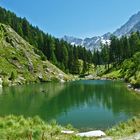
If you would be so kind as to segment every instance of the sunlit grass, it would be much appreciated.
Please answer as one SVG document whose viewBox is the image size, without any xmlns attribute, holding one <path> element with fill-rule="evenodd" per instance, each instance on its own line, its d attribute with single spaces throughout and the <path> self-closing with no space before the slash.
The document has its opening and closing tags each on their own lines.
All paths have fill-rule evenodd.
<svg viewBox="0 0 140 140">
<path fill-rule="evenodd" d="M 38 116 L 31 118 L 26 118 L 22 116 L 17 116 L 9 115 L 11 116 L 1 117 L 0 118 L 0 140 L 5 140 L 9 139 L 10 140 L 94 140 L 98 138 L 87 138 L 85 137 L 83 138 L 75 136 L 75 135 L 78 131 L 75 129 L 70 125 L 63 127 L 57 124 L 55 120 L 50 123 L 49 124 L 40 119 Z M 113 137 L 114 138 L 132 135 L 133 134 L 137 132 L 140 132 L 140 117 L 135 117 L 125 122 L 120 124 L 106 131 L 107 136 Z M 75 133 L 70 135 L 61 133 L 62 130 L 74 130 Z"/>
<path fill-rule="evenodd" d="M 133 117 L 133 118 L 127 121 L 128 122 L 123 122 L 116 126 L 106 131 L 106 134 L 110 136 L 114 136 L 112 137 L 116 136 L 120 137 L 124 136 L 128 136 L 133 134 L 137 132 L 140 132 L 140 117 Z"/>
<path fill-rule="evenodd" d="M 38 140 L 47 140 L 60 139 L 69 140 L 74 139 L 78 140 L 79 138 L 73 135 L 65 135 L 61 133 L 61 130 L 74 129 L 71 127 L 67 128 L 66 126 L 65 128 L 59 125 L 54 121 L 53 121 L 49 124 L 48 124 L 43 121 L 38 117 L 37 116 L 33 118 L 28 118 L 26 119 L 22 116 L 18 116 L 18 117 L 10 115 L 11 116 L 1 117 L 0 120 L 0 139 L 21 140 L 29 140 L 33 139 Z"/>
</svg>

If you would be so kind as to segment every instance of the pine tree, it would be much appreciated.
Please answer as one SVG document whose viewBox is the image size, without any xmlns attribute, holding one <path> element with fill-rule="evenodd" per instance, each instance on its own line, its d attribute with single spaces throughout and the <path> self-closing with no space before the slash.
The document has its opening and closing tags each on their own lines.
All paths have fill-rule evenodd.
<svg viewBox="0 0 140 140">
<path fill-rule="evenodd" d="M 88 70 L 88 65 L 86 61 L 83 61 L 83 65 L 82 74 L 85 74 Z"/>
<path fill-rule="evenodd" d="M 37 27 L 32 26 L 27 20 L 26 18 L 21 18 L 16 16 L 15 14 L 0 7 L 0 22 L 6 24 L 10 26 L 21 36 L 32 45 L 34 46 L 34 52 L 41 56 L 41 59 L 45 60 L 46 58 L 61 69 L 65 70 L 63 71 L 68 71 L 72 73 L 79 73 L 79 59 L 85 61 L 89 63 L 92 63 L 92 57 L 93 57 L 92 53 L 81 46 L 73 46 L 62 40 L 60 40 L 51 36 L 52 35 L 47 34 L 42 31 Z M 45 57 L 43 55 L 44 53 Z"/>
</svg>

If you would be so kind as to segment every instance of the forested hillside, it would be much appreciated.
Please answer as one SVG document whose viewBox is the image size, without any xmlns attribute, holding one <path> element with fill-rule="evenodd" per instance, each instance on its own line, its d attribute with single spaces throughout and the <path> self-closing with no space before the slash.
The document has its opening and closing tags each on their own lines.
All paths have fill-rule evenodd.
<svg viewBox="0 0 140 140">
<path fill-rule="evenodd" d="M 137 52 L 137 53 L 132 56 L 134 57 L 131 57 L 131 58 L 124 61 L 121 67 L 121 71 L 120 72 L 122 76 L 123 77 L 124 77 L 126 81 L 130 82 L 134 87 L 139 88 L 140 86 L 140 52 Z"/>
<path fill-rule="evenodd" d="M 101 50 L 97 50 L 97 49 L 92 53 L 91 51 L 87 50 L 83 47 L 79 46 L 73 46 L 69 44 L 63 40 L 60 40 L 42 31 L 37 27 L 35 27 L 29 23 L 26 19 L 27 18 L 22 18 L 18 17 L 13 13 L 3 8 L 0 8 L 0 22 L 9 25 L 22 37 L 28 42 L 32 45 L 34 46 L 35 53 L 36 53 L 40 56 L 42 60 L 48 60 L 65 72 L 68 73 L 77 74 L 86 73 L 89 69 L 91 63 L 94 63 L 95 66 L 99 66 L 101 65 L 105 66 L 105 74 L 109 73 L 115 69 L 115 70 L 119 70 L 119 77 L 124 78 L 128 81 L 134 81 L 131 83 L 137 83 L 138 79 L 135 75 L 136 75 L 136 71 L 139 71 L 138 67 L 140 63 L 137 63 L 137 68 L 134 63 L 129 63 L 133 60 L 136 60 L 136 56 L 138 56 L 140 49 L 140 33 L 138 32 L 131 33 L 131 35 L 129 36 L 123 36 L 120 38 L 113 36 L 110 37 L 111 42 L 110 44 L 106 43 L 107 44 L 101 44 Z M 126 73 L 126 66 L 128 67 L 127 74 Z M 133 73 L 131 72 L 129 71 L 133 71 Z M 132 70 L 130 69 L 135 68 Z"/>
<path fill-rule="evenodd" d="M 57 81 L 65 81 L 69 80 L 69 77 L 63 72 L 55 66 L 48 61 L 44 61 L 41 59 L 45 56 L 38 50 L 27 42 L 21 37 L 9 26 L 2 24 L 0 24 L 0 79 L 2 79 L 2 85 L 5 86 L 12 85 L 25 84 L 29 83 L 36 82 Z M 42 55 L 37 55 L 40 54 Z"/>
<path fill-rule="evenodd" d="M 128 82 L 129 82 L 135 87 L 140 87 L 140 33 L 138 32 L 134 32 L 136 33 L 132 33 L 129 37 L 127 36 L 123 36 L 120 38 L 118 38 L 114 36 L 111 37 L 111 44 L 109 45 L 107 44 L 102 46 L 102 50 L 100 51 L 96 50 L 95 52 L 94 50 L 94 62 L 96 65 L 105 65 L 106 70 L 102 74 L 110 78 L 123 78 Z"/>
<path fill-rule="evenodd" d="M 127 36 L 123 36 L 120 38 L 116 38 L 118 37 L 113 36 L 110 38 L 111 42 L 111 44 L 110 45 L 106 44 L 107 45 L 102 45 L 102 47 L 101 51 L 95 50 L 94 53 L 94 62 L 96 65 L 107 64 L 105 65 L 109 64 L 113 64 L 113 66 L 114 66 L 123 62 L 124 60 L 129 58 L 133 56 L 135 53 L 140 51 L 140 33 L 138 32 L 134 33 L 132 33 L 129 37 Z"/>
<path fill-rule="evenodd" d="M 85 48 L 78 46 L 79 47 L 73 46 L 72 46 L 66 42 L 53 37 L 50 35 L 42 31 L 37 27 L 32 26 L 26 19 L 26 18 L 21 19 L 23 18 L 18 17 L 13 13 L 3 8 L 0 8 L 0 22 L 10 26 L 22 37 L 32 45 L 36 47 L 37 49 L 41 50 L 46 57 L 42 57 L 42 59 L 46 59 L 48 60 L 57 66 L 64 71 L 68 73 L 77 74 L 86 72 L 88 69 L 88 64 L 91 63 L 92 63 L 93 57 L 91 52 L 86 50 Z M 80 70 L 81 65 L 80 67 L 79 59 L 83 60 L 83 70 Z M 40 56 L 42 54 L 38 52 Z"/>
</svg>

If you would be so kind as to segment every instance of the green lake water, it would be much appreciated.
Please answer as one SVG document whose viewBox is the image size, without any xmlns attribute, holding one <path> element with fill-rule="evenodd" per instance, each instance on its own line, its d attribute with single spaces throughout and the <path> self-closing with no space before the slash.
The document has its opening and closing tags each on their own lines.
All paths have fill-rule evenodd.
<svg viewBox="0 0 140 140">
<path fill-rule="evenodd" d="M 136 115 L 140 114 L 140 96 L 137 95 L 128 90 L 126 86 L 123 82 L 119 81 L 94 80 L 93 80 L 89 80 L 85 81 L 80 81 L 65 83 L 56 83 L 34 84 L 21 86 L 9 87 L 3 88 L 0 92 L 0 116 L 11 115 L 9 114 L 19 115 L 23 115 L 26 117 L 30 117 L 38 115 L 45 121 L 57 120 L 58 124 L 64 125 L 71 124 L 75 127 L 79 129 L 105 129 L 110 127 L 120 122 L 120 121 L 124 121 Z"/>
</svg>

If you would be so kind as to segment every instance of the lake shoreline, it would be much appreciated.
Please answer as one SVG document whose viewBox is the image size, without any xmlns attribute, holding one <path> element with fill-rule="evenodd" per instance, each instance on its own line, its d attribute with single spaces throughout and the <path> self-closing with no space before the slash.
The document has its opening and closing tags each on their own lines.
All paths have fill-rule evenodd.
<svg viewBox="0 0 140 140">
<path fill-rule="evenodd" d="M 83 140 L 82 136 L 84 133 L 79 133 L 79 131 L 71 126 L 63 126 L 59 125 L 56 123 L 49 123 L 45 122 L 37 116 L 36 117 L 26 118 L 22 116 L 18 116 L 10 115 L 11 116 L 0 117 L 0 138 L 3 139 L 48 139 L 52 139 L 71 140 L 71 139 L 75 140 L 80 139 L 78 140 Z M 87 134 L 87 137 L 84 137 L 84 140 L 89 140 L 88 135 L 88 133 L 90 133 L 89 138 L 90 136 L 90 140 L 107 140 L 105 139 L 114 140 L 121 140 L 125 139 L 130 140 L 136 137 L 139 138 L 140 138 L 140 118 L 138 117 L 133 117 L 133 118 L 127 121 L 128 122 L 121 123 L 103 132 L 103 131 L 98 130 L 102 134 L 95 134 L 97 131 L 94 131 L 86 132 L 85 135 Z M 91 136 L 91 132 L 92 134 L 93 132 L 95 136 Z"/>
<path fill-rule="evenodd" d="M 133 91 L 137 94 L 140 95 L 140 87 L 136 87 L 130 83 L 126 82 L 124 78 L 114 78 L 113 76 L 113 78 L 101 76 L 96 76 L 88 75 L 88 76 L 82 79 L 83 80 L 105 80 L 118 81 L 119 80 L 120 81 L 124 81 L 122 82 L 126 83 L 126 85 L 128 89 Z M 88 79 L 88 77 L 89 77 L 89 78 Z"/>
<path fill-rule="evenodd" d="M 89 79 L 92 80 L 109 80 L 114 81 L 119 80 L 123 81 L 123 79 L 112 79 L 100 77 L 100 79 L 98 76 L 98 79 Z M 75 80 L 73 81 L 84 80 L 89 80 L 87 79 L 77 79 L 79 80 Z M 114 127 L 112 128 L 108 128 L 110 129 L 114 129 Z M 107 129 L 105 132 L 108 131 Z M 126 122 L 125 121 L 125 123 L 126 123 Z M 135 124 L 135 123 L 134 122 L 134 124 Z M 77 130 L 78 130 L 78 129 L 77 128 Z M 114 133 L 114 132 L 113 131 L 113 133 Z M 112 136 L 111 135 L 111 137 L 112 137 Z"/>
</svg>

